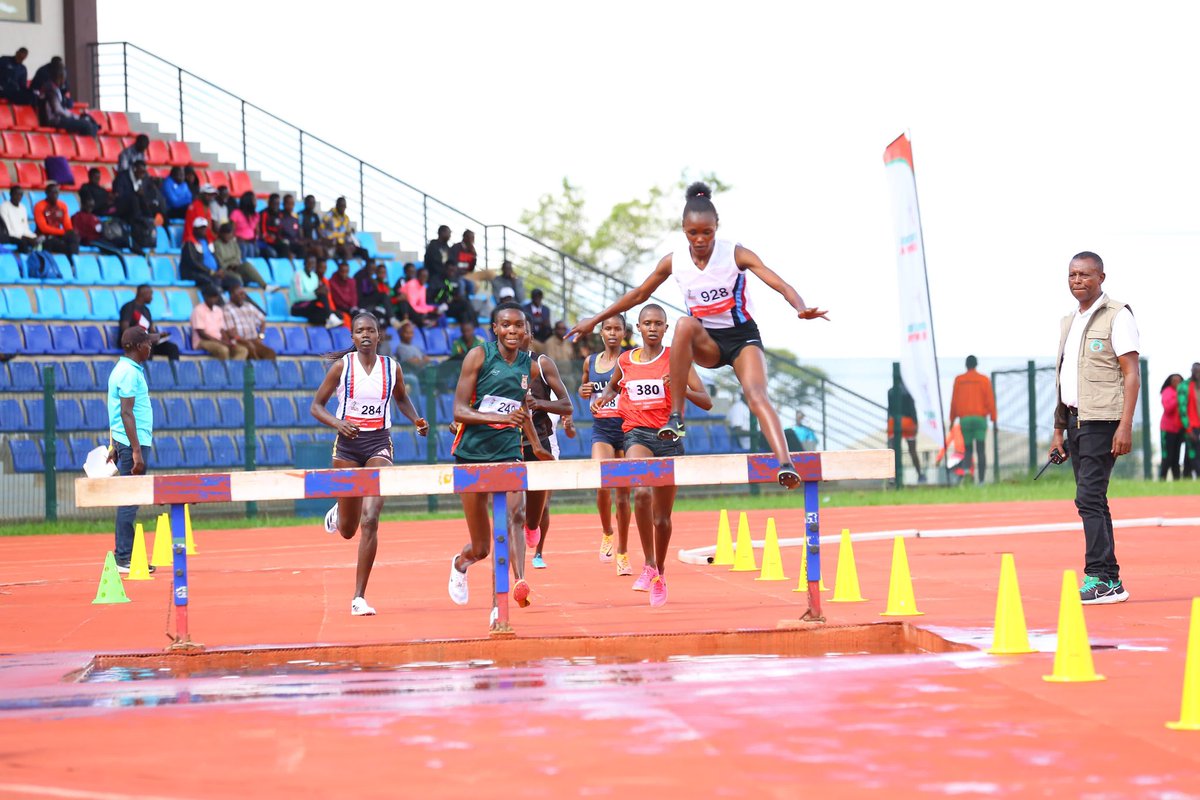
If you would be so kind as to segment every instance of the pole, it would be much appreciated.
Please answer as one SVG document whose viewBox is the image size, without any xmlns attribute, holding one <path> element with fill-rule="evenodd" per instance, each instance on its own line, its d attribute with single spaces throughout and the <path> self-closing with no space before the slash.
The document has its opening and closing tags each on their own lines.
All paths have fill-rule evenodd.
<svg viewBox="0 0 1200 800">
<path fill-rule="evenodd" d="M 826 385 L 826 379 L 822 378 L 820 383 L 821 391 L 821 449 L 828 449 L 827 434 Z"/>
<path fill-rule="evenodd" d="M 243 99 L 241 102 L 241 127 L 243 154 L 243 170 L 248 172 L 248 153 L 246 127 L 246 103 Z"/>
<path fill-rule="evenodd" d="M 57 424 L 55 400 L 55 375 L 53 366 L 42 366 L 43 390 L 43 416 L 44 490 L 45 518 L 50 521 L 57 521 L 57 484 L 56 473 L 57 451 Z"/>
<path fill-rule="evenodd" d="M 185 505 L 181 503 L 173 503 L 170 508 L 170 525 L 173 559 L 173 600 L 176 612 L 176 635 L 168 650 L 180 650 L 201 649 L 200 645 L 192 642 L 188 627 L 188 600 L 189 596 L 187 567 Z"/>
<path fill-rule="evenodd" d="M 1036 367 L 1034 360 L 1028 360 L 1027 365 L 1027 395 L 1028 417 L 1028 468 L 1031 472 L 1037 469 L 1038 464 L 1037 427 Z"/>
<path fill-rule="evenodd" d="M 438 374 L 436 366 L 430 366 L 422 370 L 422 383 L 424 391 L 425 405 L 424 414 L 427 420 L 429 428 L 426 440 L 426 463 L 433 464 L 437 462 L 437 444 L 440 433 L 437 409 L 437 390 Z M 438 501 L 436 496 L 430 494 L 427 498 L 427 510 L 431 513 L 438 512 Z"/>
<path fill-rule="evenodd" d="M 179 135 L 180 141 L 184 141 L 184 108 L 183 93 L 182 78 L 183 72 L 182 68 L 177 68 L 178 99 L 179 103 L 180 127 L 180 131 Z"/>
<path fill-rule="evenodd" d="M 128 71 L 127 42 L 122 42 L 123 81 L 124 95 L 124 103 L 125 113 L 129 113 L 129 84 Z"/>
<path fill-rule="evenodd" d="M 298 132 L 299 136 L 299 166 L 300 192 L 303 197 L 305 195 L 304 174 L 304 148 L 303 144 L 304 140 L 304 134 L 302 130 Z"/>
<path fill-rule="evenodd" d="M 244 363 L 243 374 L 244 439 L 244 455 L 246 471 L 255 471 L 257 462 L 256 419 L 256 412 L 254 400 L 255 377 L 252 362 L 248 360 Z M 248 501 L 246 505 L 246 517 L 251 518 L 257 517 L 257 501 Z"/>
<path fill-rule="evenodd" d="M 366 230 L 365 209 L 364 173 L 364 167 L 363 162 L 359 159 L 359 178 L 360 200 L 360 230 Z"/>
<path fill-rule="evenodd" d="M 496 492 L 492 494 L 494 554 L 493 559 L 494 595 L 497 611 L 497 621 L 493 633 L 512 633 L 509 621 L 508 594 L 509 590 L 509 561 L 510 557 L 507 501 L 506 492 Z"/>
<path fill-rule="evenodd" d="M 807 571 L 808 609 L 802 618 L 811 621 L 824 621 L 821 606 L 820 592 L 821 574 L 820 547 L 819 481 L 804 481 L 805 524 L 807 557 Z"/>
<path fill-rule="evenodd" d="M 903 386 L 900 363 L 893 361 L 893 382 L 892 393 L 889 393 L 889 413 L 891 417 L 893 432 L 891 439 L 891 445 L 895 453 L 895 485 L 898 490 L 903 486 L 902 431 L 902 402 Z"/>
<path fill-rule="evenodd" d="M 999 439 L 998 412 L 997 419 L 993 424 L 993 463 L 994 483 L 1000 483 L 1000 452 Z M 998 373 L 993 371 L 990 377 L 993 390 L 993 398 L 995 401 L 995 388 L 997 385 L 997 379 Z"/>
<path fill-rule="evenodd" d="M 1140 360 L 1140 374 L 1142 421 L 1143 476 L 1145 480 L 1151 480 L 1153 475 L 1151 444 L 1151 429 L 1148 360 L 1142 356 Z"/>
</svg>

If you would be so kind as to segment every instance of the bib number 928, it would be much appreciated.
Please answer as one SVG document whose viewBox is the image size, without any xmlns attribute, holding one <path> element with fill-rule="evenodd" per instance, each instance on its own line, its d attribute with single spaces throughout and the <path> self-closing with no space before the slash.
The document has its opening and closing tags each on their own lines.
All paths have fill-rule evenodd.
<svg viewBox="0 0 1200 800">
<path fill-rule="evenodd" d="M 726 286 L 709 290 L 701 290 L 699 293 L 700 300 L 705 303 L 708 303 L 727 298 L 730 296 L 730 291 Z"/>
</svg>

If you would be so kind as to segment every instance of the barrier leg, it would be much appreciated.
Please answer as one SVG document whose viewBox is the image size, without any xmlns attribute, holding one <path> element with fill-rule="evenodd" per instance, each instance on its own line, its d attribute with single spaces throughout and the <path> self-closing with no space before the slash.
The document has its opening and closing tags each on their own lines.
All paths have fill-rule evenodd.
<svg viewBox="0 0 1200 800">
<path fill-rule="evenodd" d="M 499 491 L 492 494 L 493 523 L 493 561 L 494 599 L 497 611 L 497 620 L 490 630 L 492 636 L 506 636 L 515 634 L 509 622 L 508 598 L 510 575 L 510 563 L 507 496 L 505 492 Z"/>
<path fill-rule="evenodd" d="M 804 488 L 805 522 L 807 557 L 808 608 L 802 618 L 804 620 L 824 623 L 825 619 L 822 613 L 820 595 L 821 569 L 820 552 L 820 527 L 819 494 L 820 486 L 818 481 L 805 481 Z"/>
<path fill-rule="evenodd" d="M 173 595 L 176 614 L 176 633 L 171 644 L 167 647 L 167 651 L 204 649 L 202 645 L 191 640 L 188 625 L 188 602 L 189 598 L 186 545 L 186 506 L 180 502 L 170 506 L 170 522 L 173 557 Z"/>
</svg>

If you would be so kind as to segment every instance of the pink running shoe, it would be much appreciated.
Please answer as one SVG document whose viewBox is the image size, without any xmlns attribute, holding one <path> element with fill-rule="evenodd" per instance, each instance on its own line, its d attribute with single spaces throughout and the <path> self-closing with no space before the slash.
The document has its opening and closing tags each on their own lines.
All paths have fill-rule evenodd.
<svg viewBox="0 0 1200 800">
<path fill-rule="evenodd" d="M 650 595 L 649 602 L 651 607 L 662 607 L 667 601 L 667 586 L 664 578 L 660 575 L 656 574 L 651 583 L 650 588 Z"/>
<path fill-rule="evenodd" d="M 515 602 L 522 608 L 530 606 L 531 602 L 528 598 L 530 593 L 530 585 L 523 579 L 519 579 L 514 585 L 512 591 L 512 596 Z"/>
<path fill-rule="evenodd" d="M 541 537 L 540 528 L 531 529 L 525 526 L 524 532 L 525 536 L 525 540 L 527 547 L 536 547 L 539 542 Z"/>
<path fill-rule="evenodd" d="M 649 564 L 645 565 L 641 574 L 635 581 L 631 588 L 635 591 L 649 591 L 653 579 L 658 576 L 658 571 Z"/>
</svg>

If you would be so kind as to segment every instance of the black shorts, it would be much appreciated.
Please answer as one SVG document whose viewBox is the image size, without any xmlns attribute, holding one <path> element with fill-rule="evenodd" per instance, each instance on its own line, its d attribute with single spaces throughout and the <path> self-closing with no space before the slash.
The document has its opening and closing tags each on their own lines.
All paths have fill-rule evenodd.
<svg viewBox="0 0 1200 800">
<path fill-rule="evenodd" d="M 752 321 L 739 326 L 724 328 L 705 328 L 706 332 L 718 346 L 720 355 L 717 367 L 731 365 L 746 346 L 755 347 L 765 351 L 757 324 Z"/>
<path fill-rule="evenodd" d="M 539 460 L 533 451 L 532 447 L 528 443 L 524 443 L 522 449 L 522 461 L 529 462 Z M 554 451 L 549 437 L 545 437 L 540 439 L 542 447 L 547 451 L 553 453 Z"/>
<path fill-rule="evenodd" d="M 622 421 L 618 416 L 609 418 L 595 418 L 592 429 L 591 438 L 592 444 L 600 443 L 609 445 L 618 453 L 623 452 L 625 436 L 622 426 Z"/>
<path fill-rule="evenodd" d="M 626 456 L 634 445 L 641 445 L 650 450 L 654 457 L 668 457 L 684 455 L 684 448 L 682 440 L 668 441 L 659 439 L 655 429 L 638 427 L 624 433 L 624 449 Z"/>
<path fill-rule="evenodd" d="M 367 461 L 373 458 L 385 458 L 390 462 L 394 462 L 393 445 L 389 429 L 384 429 L 360 432 L 356 438 L 348 439 L 339 435 L 335 439 L 333 457 L 340 460 L 350 461 L 361 467 L 366 465 Z"/>
</svg>

